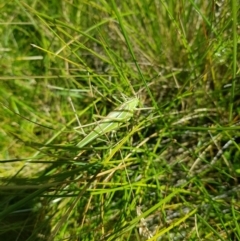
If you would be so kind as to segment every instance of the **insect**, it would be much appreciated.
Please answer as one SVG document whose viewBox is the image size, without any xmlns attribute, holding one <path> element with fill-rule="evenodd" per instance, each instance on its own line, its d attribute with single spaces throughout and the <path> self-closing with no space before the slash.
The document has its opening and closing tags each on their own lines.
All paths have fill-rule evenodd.
<svg viewBox="0 0 240 241">
<path fill-rule="evenodd" d="M 85 137 L 77 144 L 77 147 L 81 148 L 83 147 L 98 137 L 104 134 L 113 130 L 115 130 L 121 125 L 129 120 L 133 115 L 133 111 L 135 110 L 139 103 L 139 99 L 135 97 L 128 100 L 121 105 L 113 111 L 108 114 L 103 120 L 99 121 L 97 126 Z"/>
</svg>

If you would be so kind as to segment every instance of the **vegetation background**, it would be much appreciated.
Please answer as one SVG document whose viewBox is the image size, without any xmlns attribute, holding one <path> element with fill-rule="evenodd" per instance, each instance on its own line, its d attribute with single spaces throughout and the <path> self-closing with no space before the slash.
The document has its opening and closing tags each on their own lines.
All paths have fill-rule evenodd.
<svg viewBox="0 0 240 241">
<path fill-rule="evenodd" d="M 0 86 L 0 161 L 0 240 L 18 241 L 43 240 L 220 240 L 240 240 L 239 183 L 240 170 L 239 129 L 239 41 L 239 0 L 216 1 L 192 0 L 187 1 L 135 0 L 124 1 L 110 0 L 81 1 L 77 0 L 42 0 L 8 1 L 0 0 L 1 19 L 0 24 Z M 132 96 L 139 98 L 139 107 L 131 112 L 134 116 L 113 133 L 106 133 L 83 148 L 78 148 L 77 143 L 92 130 L 94 123 Z"/>
</svg>

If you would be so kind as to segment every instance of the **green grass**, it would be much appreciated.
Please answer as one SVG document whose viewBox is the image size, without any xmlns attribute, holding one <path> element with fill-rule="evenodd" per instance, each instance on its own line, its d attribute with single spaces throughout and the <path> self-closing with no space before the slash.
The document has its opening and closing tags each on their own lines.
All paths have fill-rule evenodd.
<svg viewBox="0 0 240 241">
<path fill-rule="evenodd" d="M 239 183 L 240 172 L 239 155 L 239 90 L 238 25 L 239 11 L 238 1 L 167 1 L 132 0 L 128 1 L 63 1 L 16 0 L 1 2 L 0 43 L 1 64 L 0 73 L 0 115 L 1 119 L 0 134 L 0 239 L 12 241 L 50 240 L 116 240 L 120 241 L 161 240 L 240 240 Z M 136 96 L 140 99 L 139 107 L 128 121 L 113 133 L 106 133 L 82 148 L 76 146 L 93 129 L 97 122 L 128 99 Z"/>
</svg>

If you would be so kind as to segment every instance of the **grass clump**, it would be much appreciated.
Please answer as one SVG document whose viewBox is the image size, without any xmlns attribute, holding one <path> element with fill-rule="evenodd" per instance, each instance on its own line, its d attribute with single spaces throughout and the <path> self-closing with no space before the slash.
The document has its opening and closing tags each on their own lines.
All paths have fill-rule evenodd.
<svg viewBox="0 0 240 241">
<path fill-rule="evenodd" d="M 0 4 L 3 14 L 0 27 L 1 35 L 1 121 L 0 138 L 1 142 L 0 237 L 5 240 L 177 240 L 240 240 L 239 217 L 239 160 L 238 134 L 239 129 L 238 84 L 239 61 L 237 57 L 238 47 L 238 1 L 134 1 L 123 2 L 115 1 L 17 1 Z M 99 133 L 98 137 L 88 144 L 77 146 L 84 137 L 102 123 L 108 114 L 132 97 L 139 99 L 139 107 L 131 110 L 131 114 L 114 133 Z M 118 121 L 117 117 L 112 122 Z"/>
</svg>

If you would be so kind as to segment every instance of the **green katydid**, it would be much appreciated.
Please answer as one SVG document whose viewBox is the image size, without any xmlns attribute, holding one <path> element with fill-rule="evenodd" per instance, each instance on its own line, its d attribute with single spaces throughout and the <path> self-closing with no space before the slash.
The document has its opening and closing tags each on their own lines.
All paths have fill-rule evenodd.
<svg viewBox="0 0 240 241">
<path fill-rule="evenodd" d="M 116 129 L 123 123 L 127 121 L 133 116 L 133 112 L 136 108 L 139 103 L 139 99 L 137 98 L 131 98 L 125 102 L 116 109 L 108 114 L 103 120 L 99 121 L 97 126 L 85 137 L 77 144 L 77 148 L 78 147 L 82 148 L 83 147 L 98 137 L 106 133 Z"/>
</svg>

